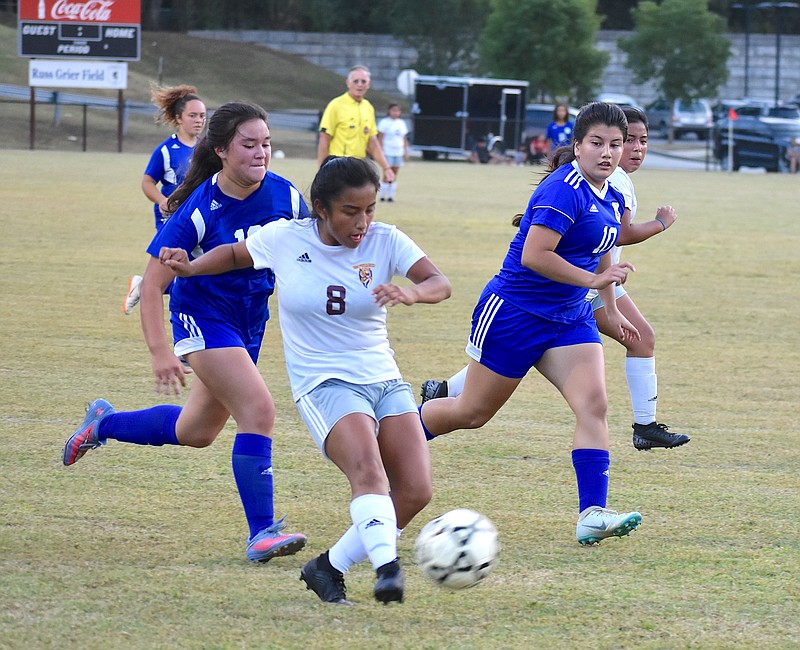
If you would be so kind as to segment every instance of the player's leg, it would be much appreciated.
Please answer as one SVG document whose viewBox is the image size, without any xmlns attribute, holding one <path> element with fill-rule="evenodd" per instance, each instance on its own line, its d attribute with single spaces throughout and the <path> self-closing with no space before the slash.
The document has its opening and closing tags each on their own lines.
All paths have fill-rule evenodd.
<svg viewBox="0 0 800 650">
<path fill-rule="evenodd" d="M 463 391 L 459 396 L 427 401 L 420 408 L 420 416 L 427 438 L 442 435 L 458 429 L 476 429 L 487 423 L 507 401 L 520 383 L 521 378 L 511 378 L 503 376 L 491 370 L 473 359 L 469 364 Z"/>
<path fill-rule="evenodd" d="M 606 508 L 607 503 L 610 457 L 608 449 L 609 439 L 607 420 L 607 399 L 605 385 L 605 368 L 602 347 L 598 341 L 572 344 L 547 350 L 536 364 L 537 370 L 561 392 L 576 417 L 576 422 L 573 440 L 572 459 L 577 481 L 580 513 L 576 533 L 579 542 L 583 544 L 595 543 L 606 537 L 627 535 L 641 523 L 641 515 L 636 512 L 619 514 Z M 575 340 L 580 340 L 579 334 Z"/>
<path fill-rule="evenodd" d="M 305 546 L 306 538 L 303 534 L 285 534 L 281 532 L 284 527 L 283 520 L 274 521 L 274 488 L 272 468 L 272 440 L 275 410 L 271 394 L 247 350 L 242 347 L 227 347 L 198 351 L 189 355 L 190 363 L 208 394 L 204 404 L 215 416 L 225 411 L 229 412 L 238 425 L 232 453 L 232 468 L 249 528 L 247 556 L 250 561 L 265 562 L 276 556 L 293 554 Z M 202 424 L 197 420 L 203 417 L 204 410 L 192 411 L 193 418 L 178 422 L 178 438 L 202 443 Z M 211 408 L 214 399 L 219 406 Z"/>
<path fill-rule="evenodd" d="M 616 340 L 626 347 L 626 376 L 632 403 L 634 420 L 633 427 L 633 445 L 640 450 L 661 447 L 671 448 L 686 444 L 690 439 L 687 435 L 668 432 L 668 425 L 657 422 L 656 414 L 658 394 L 655 355 L 655 332 L 629 295 L 623 292 L 618 297 L 616 303 L 619 310 L 637 329 L 641 336 L 640 340 L 621 340 L 610 325 L 605 310 L 598 296 L 592 306 L 600 305 L 594 312 L 599 330 L 604 334 Z"/>
</svg>

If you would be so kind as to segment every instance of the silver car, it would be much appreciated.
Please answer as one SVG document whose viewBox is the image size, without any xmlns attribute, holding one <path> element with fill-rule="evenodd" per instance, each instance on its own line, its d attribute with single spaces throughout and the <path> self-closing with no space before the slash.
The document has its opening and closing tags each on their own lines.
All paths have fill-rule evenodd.
<svg viewBox="0 0 800 650">
<path fill-rule="evenodd" d="M 709 130 L 714 123 L 710 102 L 704 99 L 700 99 L 687 102 L 677 99 L 670 102 L 660 98 L 648 106 L 646 110 L 651 133 L 658 133 L 662 135 L 673 135 L 678 138 L 690 133 L 695 133 L 699 139 L 705 140 L 709 135 Z"/>
</svg>

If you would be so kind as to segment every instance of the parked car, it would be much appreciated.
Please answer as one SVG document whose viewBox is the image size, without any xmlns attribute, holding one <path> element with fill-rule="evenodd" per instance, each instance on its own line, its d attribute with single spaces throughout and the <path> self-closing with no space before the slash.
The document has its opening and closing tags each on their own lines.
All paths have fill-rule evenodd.
<svg viewBox="0 0 800 650">
<path fill-rule="evenodd" d="M 643 108 L 634 98 L 627 94 L 607 92 L 602 92 L 592 101 L 597 101 L 616 104 L 622 106 L 622 107 L 629 106 L 640 109 Z"/>
<path fill-rule="evenodd" d="M 776 105 L 772 102 L 764 100 L 752 100 L 744 99 L 742 100 L 722 100 L 712 108 L 714 115 L 715 121 L 725 118 L 729 115 L 729 110 L 732 109 L 740 116 L 761 117 L 772 117 L 788 119 L 800 119 L 800 108 L 792 104 L 780 104 Z"/>
<path fill-rule="evenodd" d="M 537 136 L 546 134 L 548 125 L 553 121 L 553 115 L 555 104 L 527 104 L 525 111 L 525 127 L 523 133 L 522 142 L 527 143 L 533 138 Z M 578 114 L 579 110 L 571 107 L 568 109 L 571 121 L 574 121 Z"/>
<path fill-rule="evenodd" d="M 714 122 L 711 106 L 709 101 L 702 99 L 687 101 L 677 99 L 670 102 L 664 99 L 658 99 L 646 108 L 651 133 L 657 132 L 662 135 L 673 135 L 678 138 L 690 133 L 695 133 L 699 139 L 705 140 Z"/>
<path fill-rule="evenodd" d="M 728 170 L 737 170 L 743 167 L 762 167 L 771 172 L 787 171 L 788 163 L 785 157 L 786 151 L 793 137 L 800 138 L 800 119 L 791 119 L 779 117 L 740 115 L 732 122 L 728 116 L 718 121 L 713 130 L 713 151 L 722 168 Z"/>
</svg>

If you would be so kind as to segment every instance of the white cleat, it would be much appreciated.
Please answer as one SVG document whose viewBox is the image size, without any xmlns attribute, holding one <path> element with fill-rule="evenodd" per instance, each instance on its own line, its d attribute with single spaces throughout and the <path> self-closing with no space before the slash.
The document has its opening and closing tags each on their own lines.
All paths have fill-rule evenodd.
<svg viewBox="0 0 800 650">
<path fill-rule="evenodd" d="M 636 530 L 641 523 L 643 516 L 638 512 L 619 513 L 613 510 L 596 506 L 591 506 L 580 513 L 576 528 L 576 534 L 578 542 L 583 545 L 590 545 L 595 544 L 609 537 L 620 537 L 629 535 L 632 531 Z"/>
<path fill-rule="evenodd" d="M 130 315 L 135 307 L 139 302 L 141 297 L 140 288 L 143 278 L 139 275 L 133 275 L 129 281 L 129 287 L 123 305 L 123 310 L 126 315 Z"/>
</svg>

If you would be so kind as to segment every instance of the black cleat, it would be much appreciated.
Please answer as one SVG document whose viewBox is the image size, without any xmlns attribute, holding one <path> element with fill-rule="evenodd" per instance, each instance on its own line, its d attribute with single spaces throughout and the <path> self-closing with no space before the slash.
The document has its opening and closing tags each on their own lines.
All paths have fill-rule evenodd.
<svg viewBox="0 0 800 650">
<path fill-rule="evenodd" d="M 633 423 L 633 445 L 638 450 L 649 450 L 653 448 L 674 448 L 685 444 L 689 442 L 691 438 L 684 434 L 669 433 L 667 425 L 655 422 L 645 425 Z"/>
<path fill-rule="evenodd" d="M 448 397 L 448 385 L 446 379 L 440 382 L 435 380 L 425 380 L 421 386 L 421 392 L 422 404 L 432 399 L 444 398 Z"/>
<path fill-rule="evenodd" d="M 377 569 L 376 573 L 377 577 L 374 589 L 374 593 L 375 599 L 385 605 L 393 601 L 402 603 L 403 599 L 404 579 L 403 573 L 397 560 L 393 561 L 383 565 Z"/>
<path fill-rule="evenodd" d="M 300 580 L 305 582 L 308 590 L 312 590 L 323 602 L 350 606 L 354 604 L 346 599 L 346 589 L 343 574 L 331 566 L 326 553 L 308 561 L 301 571 Z"/>
</svg>

